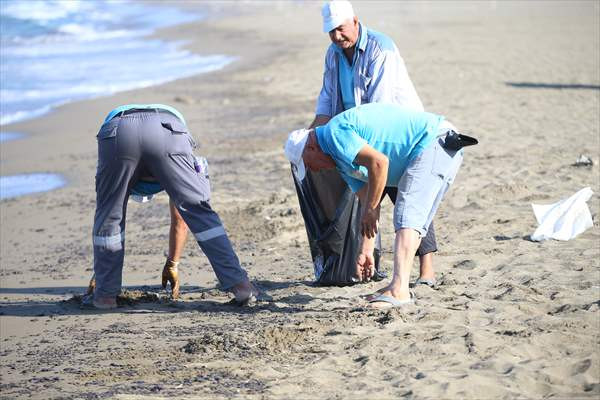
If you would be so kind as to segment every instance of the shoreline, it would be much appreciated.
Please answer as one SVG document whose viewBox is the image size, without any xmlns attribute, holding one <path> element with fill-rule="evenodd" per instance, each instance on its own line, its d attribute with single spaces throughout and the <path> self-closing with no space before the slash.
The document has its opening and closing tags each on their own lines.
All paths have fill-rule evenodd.
<svg viewBox="0 0 600 400">
<path fill-rule="evenodd" d="M 435 217 L 439 248 L 434 260 L 439 288 L 416 288 L 417 305 L 408 309 L 367 310 L 360 296 L 378 289 L 377 283 L 338 288 L 311 286 L 313 270 L 304 226 L 282 147 L 288 132 L 311 123 L 320 86 L 327 36 L 321 32 L 318 3 L 212 3 L 222 11 L 222 16 L 159 31 L 166 39 L 192 40 L 183 47 L 203 55 L 219 49 L 240 59 L 223 69 L 152 87 L 69 104 L 42 118 L 8 126 L 10 131 L 29 133 L 26 139 L 1 143 L 1 174 L 54 170 L 65 175 L 71 184 L 55 191 L 0 201 L 0 282 L 1 398 L 247 398 L 459 398 L 546 397 L 591 398 L 600 395 L 600 355 L 595 350 L 599 341 L 600 205 L 600 91 L 592 89 L 543 89 L 509 86 L 507 82 L 600 84 L 600 20 L 592 3 L 498 3 L 495 10 L 487 3 L 454 3 L 437 8 L 433 3 L 353 2 L 361 21 L 395 39 L 426 109 L 447 115 L 453 123 L 481 141 L 466 154 L 462 170 Z M 213 192 L 211 203 L 220 216 L 245 269 L 276 301 L 245 310 L 227 305 L 230 296 L 218 290 L 210 265 L 192 238 L 188 240 L 181 263 L 182 299 L 176 303 L 138 302 L 106 313 L 82 312 L 70 298 L 85 291 L 92 268 L 91 232 L 95 202 L 96 132 L 109 109 L 128 102 L 168 103 L 182 112 L 199 147 L 197 153 L 208 158 Z M 123 288 L 160 291 L 160 275 L 167 247 L 169 220 L 167 196 L 161 194 L 148 204 L 128 204 Z M 536 226 L 530 203 L 553 203 L 586 185 L 595 191 L 589 203 L 595 226 L 570 242 L 534 242 L 524 239 Z M 392 205 L 385 203 L 382 211 L 383 271 L 391 273 L 393 245 Z M 571 166 L 580 153 L 590 155 L 595 165 L 581 169 Z"/>
</svg>

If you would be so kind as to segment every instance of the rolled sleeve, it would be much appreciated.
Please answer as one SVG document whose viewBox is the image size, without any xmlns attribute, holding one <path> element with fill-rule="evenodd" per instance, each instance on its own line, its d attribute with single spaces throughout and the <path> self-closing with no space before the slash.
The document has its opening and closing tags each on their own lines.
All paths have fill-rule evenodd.
<svg viewBox="0 0 600 400">
<path fill-rule="evenodd" d="M 353 192 L 357 191 L 363 186 L 365 182 L 355 178 L 352 174 L 360 171 L 361 167 L 353 162 L 360 151 L 367 143 L 364 139 L 357 134 L 351 124 L 341 123 L 335 119 L 328 124 L 324 126 L 316 128 L 319 144 L 324 152 L 332 157 L 344 181 L 349 185 Z M 366 169 L 361 173 L 366 174 Z"/>
<path fill-rule="evenodd" d="M 329 123 L 323 130 L 322 140 L 319 141 L 323 151 L 333 157 L 335 161 L 345 168 L 356 169 L 354 162 L 357 155 L 367 142 L 355 132 L 352 125 L 344 123 Z"/>
</svg>

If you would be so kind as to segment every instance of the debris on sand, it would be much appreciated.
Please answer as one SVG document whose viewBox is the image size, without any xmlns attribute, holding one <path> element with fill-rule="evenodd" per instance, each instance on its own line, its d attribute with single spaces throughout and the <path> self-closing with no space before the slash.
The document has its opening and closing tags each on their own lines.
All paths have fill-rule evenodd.
<svg viewBox="0 0 600 400">
<path fill-rule="evenodd" d="M 142 303 L 169 303 L 173 300 L 167 295 L 162 295 L 156 292 L 144 290 L 123 290 L 117 297 L 117 302 L 118 306 L 133 306 Z M 78 306 L 82 304 L 83 295 L 73 295 L 71 298 L 62 302 L 64 304 L 70 304 Z"/>
<path fill-rule="evenodd" d="M 572 166 L 579 167 L 588 167 L 593 166 L 593 162 L 591 158 L 583 154 L 580 154 L 576 161 L 572 165 Z"/>
</svg>

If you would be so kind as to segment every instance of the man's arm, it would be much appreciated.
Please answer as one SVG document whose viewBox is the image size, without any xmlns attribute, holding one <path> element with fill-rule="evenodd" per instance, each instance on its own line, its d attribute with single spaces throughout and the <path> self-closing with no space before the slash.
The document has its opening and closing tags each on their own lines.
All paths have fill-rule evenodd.
<svg viewBox="0 0 600 400">
<path fill-rule="evenodd" d="M 356 262 L 356 271 L 355 276 L 362 281 L 367 281 L 374 275 L 375 269 L 374 251 L 375 245 L 375 236 L 369 238 L 365 235 L 361 235 L 361 245 Z M 365 184 L 356 194 L 358 197 L 362 208 L 367 202 L 369 185 Z M 376 211 L 379 219 L 380 206 L 378 205 Z"/>
<path fill-rule="evenodd" d="M 379 215 L 379 203 L 386 185 L 389 161 L 386 156 L 368 145 L 364 145 L 355 158 L 354 163 L 366 167 L 368 171 L 368 185 L 362 189 L 367 191 L 366 199 L 361 202 L 362 211 L 361 222 L 361 233 L 368 238 L 374 238 L 377 231 L 377 226 Z"/>
<path fill-rule="evenodd" d="M 365 166 L 368 171 L 368 183 L 364 185 L 357 193 L 361 204 L 361 233 L 362 237 L 361 248 L 356 263 L 356 274 L 358 278 L 364 281 L 368 281 L 373 275 L 375 271 L 375 265 L 373 253 L 375 242 L 375 236 L 377 232 L 380 210 L 380 202 L 387 179 L 388 166 L 389 162 L 387 157 L 370 146 L 365 144 L 361 149 L 355 158 L 354 163 L 360 165 Z"/>
<path fill-rule="evenodd" d="M 173 299 L 177 299 L 179 296 L 179 291 L 180 283 L 178 275 L 178 265 L 187 237 L 188 231 L 188 227 L 175 206 L 174 202 L 170 198 L 169 205 L 171 221 L 169 236 L 169 253 L 162 272 L 162 285 L 165 289 L 168 281 L 171 286 L 171 291 Z"/>
<path fill-rule="evenodd" d="M 178 263 L 180 259 L 187 238 L 188 228 L 185 222 L 179 213 L 173 201 L 169 199 L 169 205 L 171 218 L 171 222 L 169 236 L 169 249 L 168 258 L 172 261 Z"/>
</svg>

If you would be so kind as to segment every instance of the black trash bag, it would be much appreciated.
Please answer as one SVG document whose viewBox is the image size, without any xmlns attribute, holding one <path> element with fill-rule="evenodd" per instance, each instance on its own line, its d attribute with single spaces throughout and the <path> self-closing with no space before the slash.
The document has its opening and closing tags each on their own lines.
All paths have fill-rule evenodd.
<svg viewBox="0 0 600 400">
<path fill-rule="evenodd" d="M 357 256 L 360 249 L 360 206 L 357 197 L 346 184 L 335 169 L 324 169 L 318 172 L 307 171 L 304 180 L 300 182 L 292 171 L 301 210 L 305 223 L 313 264 L 316 284 L 326 286 L 341 286 L 352 285 L 359 282 L 354 276 Z M 374 251 L 375 273 L 372 279 L 376 281 L 382 280 L 385 276 L 379 272 L 381 253 L 381 241 L 378 233 Z"/>
</svg>

